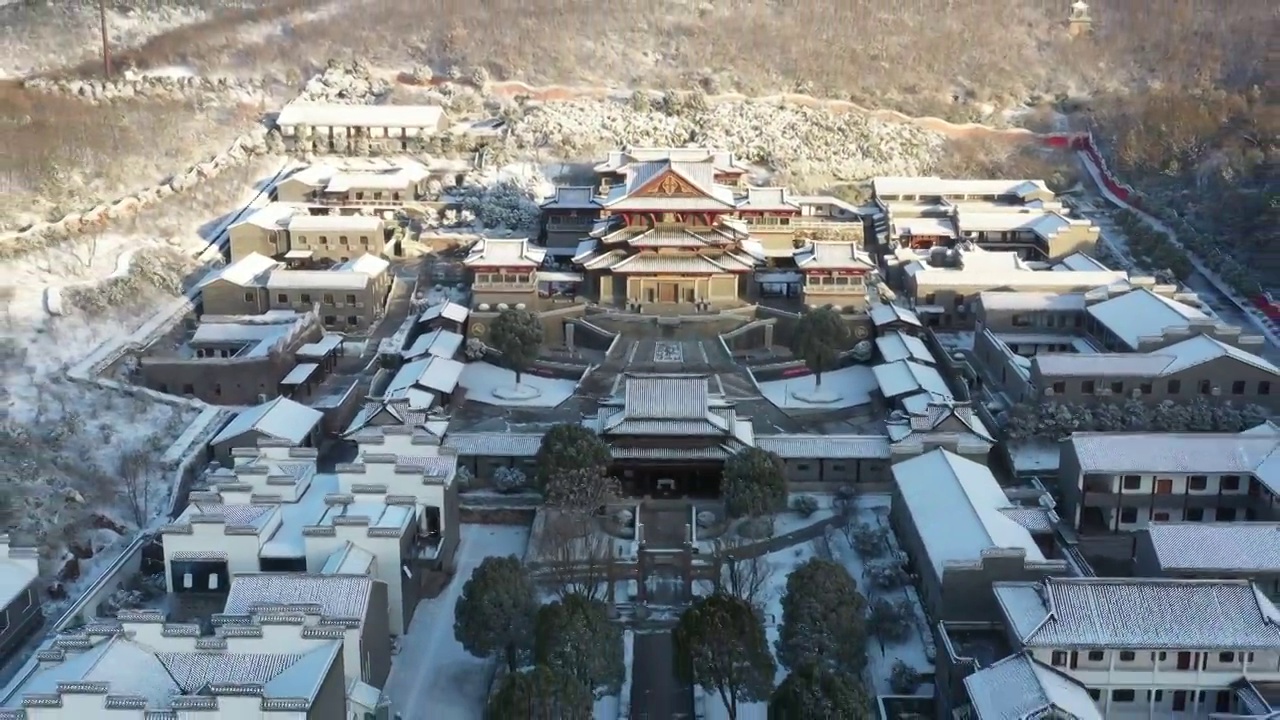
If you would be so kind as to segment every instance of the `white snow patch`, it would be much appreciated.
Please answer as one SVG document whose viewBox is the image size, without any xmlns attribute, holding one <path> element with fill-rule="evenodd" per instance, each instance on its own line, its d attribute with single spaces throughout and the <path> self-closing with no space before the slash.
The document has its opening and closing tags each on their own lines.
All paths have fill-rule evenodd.
<svg viewBox="0 0 1280 720">
<path fill-rule="evenodd" d="M 871 403 L 871 395 L 879 386 L 870 368 L 862 365 L 857 365 L 830 372 L 823 373 L 821 387 L 817 386 L 814 374 L 758 383 L 763 396 L 780 409 L 845 409 Z"/>
<path fill-rule="evenodd" d="M 1032 473 L 1048 471 L 1056 472 L 1059 468 L 1060 456 L 1060 448 L 1057 442 L 1039 440 L 1029 440 L 1008 443 L 1006 447 L 1010 456 L 1015 473 Z"/>
<path fill-rule="evenodd" d="M 577 381 L 562 379 L 546 378 L 526 373 L 522 374 L 520 380 L 521 389 L 536 391 L 536 395 L 526 392 L 515 392 L 515 373 L 485 362 L 473 362 L 466 365 L 459 379 L 459 385 L 467 389 L 467 399 L 486 404 L 513 407 L 530 407 L 551 408 L 560 405 L 572 396 L 577 386 Z"/>
<path fill-rule="evenodd" d="M 439 597 L 422 601 L 417 608 L 386 683 L 385 694 L 390 701 L 392 713 L 399 712 L 407 718 L 420 716 L 422 708 L 431 707 L 433 714 L 452 720 L 481 720 L 484 714 L 494 662 L 488 659 L 479 659 L 466 652 L 453 636 L 453 618 L 457 601 L 465 584 L 482 560 L 491 556 L 524 556 L 529 538 L 529 528 L 509 526 L 463 525 L 461 531 L 461 541 L 456 555 L 457 573 Z"/>
</svg>

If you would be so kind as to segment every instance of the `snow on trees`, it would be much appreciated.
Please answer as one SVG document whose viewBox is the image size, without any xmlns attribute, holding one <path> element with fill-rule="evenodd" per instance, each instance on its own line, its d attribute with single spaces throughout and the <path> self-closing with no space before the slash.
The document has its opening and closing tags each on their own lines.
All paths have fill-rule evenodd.
<svg viewBox="0 0 1280 720">
<path fill-rule="evenodd" d="M 620 492 L 616 481 L 605 476 L 612 460 L 609 448 L 595 433 L 578 423 L 564 423 L 552 427 L 544 435 L 535 458 L 537 485 L 549 505 L 565 510 L 576 512 L 591 513 L 617 496 Z"/>
<path fill-rule="evenodd" d="M 500 686 L 489 702 L 487 717 L 514 720 L 541 720 L 552 718 L 559 720 L 591 720 L 593 712 L 593 697 L 590 690 L 569 673 L 542 665 L 520 672 L 513 672 L 504 677 Z"/>
<path fill-rule="evenodd" d="M 1126 432 L 1238 432 L 1261 424 L 1269 417 L 1266 409 L 1252 403 L 1237 407 L 1233 402 L 1197 397 L 1187 401 L 1166 400 L 1151 406 L 1135 398 L 1119 401 L 1106 401 L 1090 404 L 1053 401 L 1020 404 L 1011 409 L 1005 417 L 1004 431 L 1010 440 L 1041 438 L 1057 440 L 1079 431 Z"/>
<path fill-rule="evenodd" d="M 890 685 L 895 694 L 904 695 L 910 695 L 914 693 L 921 683 L 920 673 L 900 658 L 893 663 L 889 679 Z"/>
<path fill-rule="evenodd" d="M 728 514 L 732 517 L 758 517 L 771 514 L 785 508 L 785 490 L 786 486 L 783 461 L 775 454 L 755 447 L 740 451 L 729 457 L 725 464 L 722 482 L 722 492 Z"/>
<path fill-rule="evenodd" d="M 815 376 L 815 387 L 820 387 L 822 373 L 837 369 L 840 355 L 849 341 L 850 331 L 837 312 L 828 307 L 807 310 L 800 318 L 793 332 L 791 350 Z"/>
<path fill-rule="evenodd" d="M 568 673 L 599 696 L 617 693 L 625 677 L 624 644 L 622 626 L 610 621 L 608 609 L 602 601 L 571 594 L 560 600 L 543 606 L 538 613 L 536 623 L 534 653 L 535 663 Z"/>
<path fill-rule="evenodd" d="M 814 558 L 795 568 L 787 578 L 786 590 L 781 602 L 782 617 L 777 644 L 778 656 L 784 665 L 794 670 L 808 664 L 815 663 L 825 668 L 858 674 L 866 664 L 866 602 L 853 579 L 841 565 L 829 560 Z"/>
<path fill-rule="evenodd" d="M 857 523 L 846 526 L 846 536 L 852 548 L 864 559 L 875 559 L 883 556 L 886 551 L 889 532 L 886 528 L 865 523 Z"/>
<path fill-rule="evenodd" d="M 701 686 L 706 692 L 718 695 L 727 711 L 728 720 L 737 720 L 739 704 L 766 701 L 774 689 L 775 661 L 770 651 L 761 616 L 748 602 L 719 592 L 698 600 L 682 614 L 673 632 L 674 662 L 677 676 L 685 682 Z"/>
<path fill-rule="evenodd" d="M 537 316 L 527 310 L 515 309 L 508 309 L 500 312 L 490 327 L 489 336 L 489 344 L 499 353 L 502 365 L 516 374 L 515 384 L 518 390 L 522 372 L 528 369 L 537 358 L 543 344 L 543 327 Z"/>
<path fill-rule="evenodd" d="M 493 477 L 494 485 L 498 491 L 505 493 L 512 493 L 524 489 L 528 484 L 528 479 L 524 472 L 519 468 L 507 467 L 500 467 L 494 471 Z"/>
<path fill-rule="evenodd" d="M 814 664 L 807 664 L 792 671 L 778 687 L 770 698 L 768 710 L 769 717 L 779 720 L 801 720 L 811 718 L 840 718 L 844 720 L 870 720 L 878 715 L 872 710 L 873 701 L 858 677 L 847 673 L 826 669 Z"/>
<path fill-rule="evenodd" d="M 534 623 L 539 604 L 534 583 L 517 557 L 487 557 L 476 569 L 464 586 L 456 605 L 454 628 L 455 637 L 468 653 L 481 658 L 501 656 L 513 673 L 532 648 Z"/>
<path fill-rule="evenodd" d="M 867 615 L 867 624 L 868 630 L 879 638 L 882 649 L 885 642 L 899 642 L 906 639 L 910 631 L 913 617 L 913 609 L 909 601 L 904 600 L 892 601 L 882 597 L 878 597 L 871 602 Z"/>
</svg>

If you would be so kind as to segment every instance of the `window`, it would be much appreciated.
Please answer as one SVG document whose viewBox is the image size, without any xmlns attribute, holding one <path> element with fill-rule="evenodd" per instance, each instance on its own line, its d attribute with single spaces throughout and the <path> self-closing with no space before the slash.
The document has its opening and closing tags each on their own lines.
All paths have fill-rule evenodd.
<svg viewBox="0 0 1280 720">
<path fill-rule="evenodd" d="M 1023 315 L 1014 315 L 1012 318 L 1012 324 L 1016 327 L 1027 327 L 1031 325 L 1030 317 Z"/>
<path fill-rule="evenodd" d="M 306 293 L 302 293 L 300 296 L 300 302 L 304 304 L 308 304 L 311 302 L 311 298 L 310 294 Z"/>
<path fill-rule="evenodd" d="M 380 191 L 375 191 L 373 194 L 374 199 L 377 200 L 381 200 L 382 198 L 382 192 Z"/>
<path fill-rule="evenodd" d="M 345 298 L 345 302 L 349 305 L 354 305 L 357 301 L 355 294 L 347 294 Z"/>
<path fill-rule="evenodd" d="M 1141 394 L 1145 395 L 1149 395 L 1153 393 L 1153 384 L 1149 382 L 1145 382 L 1140 384 L 1140 390 Z"/>
<path fill-rule="evenodd" d="M 1161 651 L 1157 653 L 1152 653 L 1152 657 L 1153 661 L 1159 661 L 1161 662 L 1167 660 L 1167 652 Z"/>
<path fill-rule="evenodd" d="M 361 236 L 360 239 L 360 244 L 362 245 L 366 245 L 366 247 L 369 243 L 369 238 L 366 236 Z"/>
<path fill-rule="evenodd" d="M 1198 522 L 1204 520 L 1204 510 L 1201 508 L 1188 508 L 1185 512 L 1185 518 L 1187 521 Z"/>
<path fill-rule="evenodd" d="M 562 216 L 551 215 L 548 219 L 548 224 L 552 225 L 556 225 L 561 224 L 562 220 Z"/>
<path fill-rule="evenodd" d="M 277 297 L 277 301 L 282 304 L 286 304 L 289 302 L 287 293 L 278 293 Z"/>
<path fill-rule="evenodd" d="M 1141 486 L 1141 480 L 1140 476 L 1134 475 L 1125 475 L 1122 481 L 1124 490 L 1138 490 Z"/>
<path fill-rule="evenodd" d="M 255 299 L 255 293 L 251 292 L 246 292 L 244 295 L 244 300 L 248 303 L 252 303 Z"/>
<path fill-rule="evenodd" d="M 1234 521 L 1236 518 L 1236 508 L 1218 508 L 1215 512 L 1215 520 L 1222 522 Z"/>
<path fill-rule="evenodd" d="M 330 305 L 334 305 L 334 294 L 323 294 L 323 303 Z"/>
<path fill-rule="evenodd" d="M 1068 654 L 1064 651 L 1053 651 L 1051 661 L 1053 666 L 1058 667 L 1065 667 L 1067 664 Z"/>
<path fill-rule="evenodd" d="M 1268 381 L 1260 381 L 1258 387 L 1258 395 L 1269 395 L 1271 388 L 1271 383 Z"/>
<path fill-rule="evenodd" d="M 1156 690 L 1154 691 L 1147 691 L 1148 700 L 1158 703 L 1162 702 L 1163 696 L 1163 690 Z"/>
<path fill-rule="evenodd" d="M 1220 652 L 1218 655 L 1218 661 L 1221 663 L 1233 663 L 1235 660 L 1235 654 L 1232 652 Z"/>
<path fill-rule="evenodd" d="M 931 305 L 935 304 L 936 300 L 936 294 L 930 293 L 925 296 L 924 304 Z"/>
<path fill-rule="evenodd" d="M 1096 650 L 1088 652 L 1088 660 L 1092 662 L 1099 662 L 1105 659 L 1105 652 Z"/>
<path fill-rule="evenodd" d="M 1181 391 L 1181 384 L 1180 380 L 1175 379 L 1168 381 L 1167 390 L 1169 394 L 1178 395 Z"/>
<path fill-rule="evenodd" d="M 1232 383 L 1231 394 L 1234 395 L 1243 395 L 1245 392 L 1246 385 L 1245 381 L 1235 381 Z"/>
<path fill-rule="evenodd" d="M 1123 394 L 1123 382 L 1116 381 L 1110 384 L 1110 389 L 1112 393 L 1118 395 Z"/>
<path fill-rule="evenodd" d="M 803 463 L 796 465 L 796 469 L 801 472 L 806 472 L 810 470 L 810 465 Z"/>
<path fill-rule="evenodd" d="M 193 384 L 183 384 L 183 395 L 195 395 L 195 389 Z"/>
<path fill-rule="evenodd" d="M 336 316 L 330 316 L 324 316 L 324 324 L 327 326 L 333 326 L 336 322 Z"/>
<path fill-rule="evenodd" d="M 843 463 L 836 463 L 831 465 L 831 470 L 834 472 L 844 472 L 846 467 Z"/>
<path fill-rule="evenodd" d="M 1212 394 L 1213 389 L 1211 381 L 1207 380 L 1201 380 L 1199 383 L 1199 390 L 1200 394 L 1207 395 Z"/>
<path fill-rule="evenodd" d="M 1130 662 L 1134 661 L 1135 657 L 1135 653 L 1132 651 L 1121 651 L 1119 657 L 1120 661 L 1125 662 Z"/>
<path fill-rule="evenodd" d="M 401 199 L 400 194 L 400 192 L 396 191 L 398 192 L 392 192 L 392 200 L 394 201 L 398 201 Z"/>
<path fill-rule="evenodd" d="M 1223 475 L 1220 480 L 1220 486 L 1222 490 L 1230 490 L 1234 491 L 1239 489 L 1240 485 L 1240 477 L 1235 475 Z"/>
<path fill-rule="evenodd" d="M 1155 512 L 1152 517 L 1153 521 L 1160 522 L 1168 521 L 1170 518 L 1170 514 L 1167 512 Z"/>
<path fill-rule="evenodd" d="M 1082 382 L 1082 392 L 1086 394 L 1093 394 L 1095 391 L 1095 382 L 1091 380 L 1086 380 Z"/>
<path fill-rule="evenodd" d="M 347 324 L 351 326 L 355 326 L 359 324 L 359 316 L 352 315 L 347 317 Z"/>
<path fill-rule="evenodd" d="M 1126 507 L 1121 510 L 1120 521 L 1121 523 L 1130 524 L 1137 522 L 1137 509 L 1134 507 Z"/>
<path fill-rule="evenodd" d="M 1194 475 L 1189 477 L 1188 486 L 1190 490 L 1197 490 L 1197 491 L 1206 489 L 1207 485 L 1207 477 L 1202 475 Z"/>
<path fill-rule="evenodd" d="M 364 195 L 363 191 L 357 191 L 355 194 L 355 198 L 358 200 L 363 200 L 364 196 Z"/>
<path fill-rule="evenodd" d="M 1060 395 L 1065 394 L 1066 388 L 1066 383 L 1062 381 L 1058 381 L 1053 383 L 1052 388 L 1054 395 Z"/>
<path fill-rule="evenodd" d="M 339 237 L 339 243 L 342 244 L 348 244 L 348 237 L 344 235 Z"/>
<path fill-rule="evenodd" d="M 1118 689 L 1112 691 L 1111 697 L 1114 702 L 1133 702 L 1136 696 L 1134 690 L 1130 689 Z"/>
<path fill-rule="evenodd" d="M 322 235 L 318 237 L 321 244 L 328 244 L 328 240 L 327 236 Z"/>
</svg>

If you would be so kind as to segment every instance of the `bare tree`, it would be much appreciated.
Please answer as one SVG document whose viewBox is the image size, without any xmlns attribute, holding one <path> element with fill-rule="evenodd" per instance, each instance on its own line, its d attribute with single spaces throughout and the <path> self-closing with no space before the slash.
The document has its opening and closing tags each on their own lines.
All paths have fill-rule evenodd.
<svg viewBox="0 0 1280 720">
<path fill-rule="evenodd" d="M 613 553 L 612 543 L 606 535 L 594 531 L 592 517 L 581 513 L 556 511 L 549 509 L 539 538 L 538 557 L 544 568 L 539 578 L 561 598 L 570 595 L 576 595 L 597 600 L 606 598 Z"/>
<path fill-rule="evenodd" d="M 152 457 L 144 450 L 135 449 L 122 454 L 119 459 L 117 470 L 123 485 L 125 499 L 136 525 L 142 528 L 149 520 L 153 510 L 150 506 L 150 494 L 154 486 L 157 467 Z"/>
<path fill-rule="evenodd" d="M 75 243 L 72 255 L 82 263 L 85 268 L 91 268 L 95 257 L 99 239 L 103 235 L 101 227 L 99 229 L 87 234 L 81 243 Z M 79 251 L 82 246 L 85 250 L 83 253 Z"/>
<path fill-rule="evenodd" d="M 718 569 L 718 591 L 746 601 L 758 608 L 763 607 L 768 599 L 765 592 L 769 586 L 772 573 L 772 568 L 764 555 L 749 551 L 742 540 L 735 538 L 722 538 L 714 541 L 714 560 Z"/>
</svg>

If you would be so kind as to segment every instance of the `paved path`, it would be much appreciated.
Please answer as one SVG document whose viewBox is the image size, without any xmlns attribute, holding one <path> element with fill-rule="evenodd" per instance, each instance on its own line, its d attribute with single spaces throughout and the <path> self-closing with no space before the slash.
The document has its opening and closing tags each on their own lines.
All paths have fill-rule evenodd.
<svg viewBox="0 0 1280 720">
<path fill-rule="evenodd" d="M 634 641 L 634 657 L 632 667 L 631 720 L 676 720 L 694 717 L 692 688 L 676 679 L 674 673 L 672 633 L 668 631 L 645 633 L 636 633 Z"/>
</svg>

